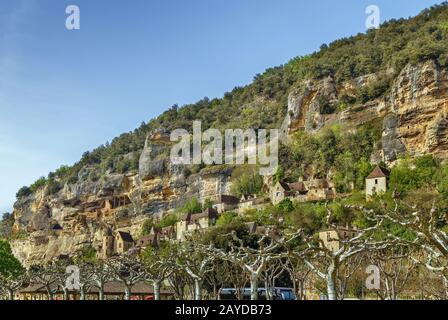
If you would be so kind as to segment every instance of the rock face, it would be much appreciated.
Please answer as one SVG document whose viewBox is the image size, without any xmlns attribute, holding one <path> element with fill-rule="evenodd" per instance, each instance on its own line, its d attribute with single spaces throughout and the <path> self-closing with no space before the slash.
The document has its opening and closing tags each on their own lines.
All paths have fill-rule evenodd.
<svg viewBox="0 0 448 320">
<path fill-rule="evenodd" d="M 123 230 L 130 232 L 137 239 L 143 223 L 148 217 L 158 217 L 177 208 L 194 196 L 202 201 L 215 199 L 221 194 L 230 193 L 232 168 L 208 168 L 196 174 L 189 174 L 185 167 L 171 164 L 168 158 L 170 144 L 167 132 L 160 130 L 149 135 L 140 157 L 138 173 L 127 174 L 109 174 L 96 181 L 89 178 L 95 175 L 94 168 L 86 167 L 80 171 L 78 183 L 66 185 L 57 195 L 47 196 L 45 189 L 18 200 L 14 207 L 15 224 L 14 229 L 18 235 L 23 235 L 22 239 L 12 242 L 14 253 L 27 265 L 48 261 L 62 254 L 69 254 L 88 246 L 101 250 L 102 230 L 108 226 L 116 231 Z M 430 153 L 444 159 L 448 158 L 448 73 L 431 60 L 417 65 L 408 65 L 394 80 L 390 93 L 378 99 L 344 109 L 331 114 L 322 114 L 322 103 L 336 103 L 341 96 L 348 95 L 378 79 L 379 75 L 367 75 L 338 86 L 331 77 L 320 80 L 308 81 L 291 91 L 288 101 L 288 111 L 282 127 L 284 137 L 299 130 L 315 133 L 328 125 L 343 124 L 349 131 L 375 120 L 383 126 L 383 138 L 372 156 L 372 162 L 394 162 L 398 156 L 406 152 L 415 155 Z"/>
<path fill-rule="evenodd" d="M 26 235 L 23 239 L 12 241 L 14 254 L 27 266 L 48 261 L 65 254 L 70 254 L 90 246 L 100 252 L 102 244 L 103 230 L 109 227 L 116 231 L 129 231 L 135 239 L 139 237 L 141 228 L 145 220 L 150 217 L 159 217 L 177 208 L 194 196 L 202 201 L 216 199 L 220 193 L 229 192 L 231 186 L 230 177 L 232 168 L 212 170 L 188 176 L 182 166 L 170 164 L 168 160 L 160 156 L 165 146 L 160 145 L 160 141 L 148 139 L 140 159 L 139 173 L 127 175 L 109 174 L 97 181 L 93 182 L 83 178 L 76 184 L 66 185 L 57 195 L 45 196 L 45 190 L 41 190 L 29 197 L 16 202 L 14 211 L 15 221 L 14 229 L 16 233 Z M 89 175 L 82 169 L 85 178 Z"/>
<path fill-rule="evenodd" d="M 354 89 L 358 89 L 369 84 L 378 79 L 379 75 L 367 75 L 336 87 L 331 78 L 326 79 L 319 82 L 308 82 L 301 89 L 293 90 L 288 98 L 288 112 L 282 128 L 284 135 L 300 130 L 315 132 L 324 126 L 339 123 L 343 124 L 349 128 L 355 128 L 371 121 L 383 121 L 382 160 L 388 162 L 394 162 L 399 155 L 407 152 L 414 156 L 430 153 L 443 159 L 448 158 L 448 71 L 440 68 L 433 60 L 415 65 L 409 65 L 403 69 L 394 81 L 390 93 L 385 96 L 362 105 L 356 105 L 330 115 L 323 115 L 319 113 L 321 97 L 330 102 L 345 94 L 349 95 Z"/>
</svg>

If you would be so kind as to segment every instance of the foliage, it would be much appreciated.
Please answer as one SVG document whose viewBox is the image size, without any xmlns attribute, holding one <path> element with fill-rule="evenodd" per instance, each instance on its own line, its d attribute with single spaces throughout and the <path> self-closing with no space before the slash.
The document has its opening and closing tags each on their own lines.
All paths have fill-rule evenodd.
<svg viewBox="0 0 448 320">
<path fill-rule="evenodd" d="M 4 213 L 0 222 L 0 239 L 9 239 L 12 235 L 12 229 L 14 222 L 14 217 L 12 214 L 8 213 Z"/>
<path fill-rule="evenodd" d="M 10 244 L 4 240 L 0 240 L 0 275 L 7 277 L 16 277 L 23 273 L 24 269 L 21 264 L 14 256 L 12 252 Z"/>
<path fill-rule="evenodd" d="M 178 219 L 177 218 L 176 214 L 172 213 L 170 214 L 164 215 L 160 221 L 160 222 L 155 225 L 156 228 L 163 228 L 175 225 Z"/>
<path fill-rule="evenodd" d="M 280 156 L 281 168 L 284 168 L 281 176 L 286 176 L 290 182 L 295 182 L 301 177 L 308 178 L 312 177 L 317 178 L 327 178 L 328 172 L 332 172 L 332 179 L 335 182 L 338 192 L 342 193 L 352 191 L 352 185 L 359 189 L 364 188 L 365 178 L 371 171 L 372 167 L 366 159 L 369 159 L 374 149 L 375 142 L 379 141 L 381 137 L 381 129 L 379 123 L 368 123 L 356 132 L 351 132 L 347 130 L 343 130 L 339 127 L 326 128 L 320 134 L 316 135 L 300 132 L 294 135 L 292 142 L 288 145 L 281 148 L 279 152 Z"/>
<path fill-rule="evenodd" d="M 232 187 L 232 193 L 238 197 L 245 195 L 260 195 L 262 191 L 263 183 L 263 178 L 258 172 L 256 168 L 249 168 L 244 167 L 237 169 L 233 172 L 232 177 L 233 184 Z"/>
<path fill-rule="evenodd" d="M 425 186 L 434 187 L 434 182 L 440 169 L 438 163 L 434 157 L 430 155 L 427 155 L 413 159 L 407 157 L 400 160 L 398 165 L 392 169 L 390 179 L 390 185 L 392 189 L 396 189 L 401 193 L 425 187 Z"/>
<path fill-rule="evenodd" d="M 202 205 L 199 200 L 195 197 L 193 197 L 190 201 L 186 203 L 182 209 L 182 213 L 183 212 L 190 214 L 194 214 L 201 213 L 203 209 L 202 206 Z"/>
<path fill-rule="evenodd" d="M 142 226 L 141 235 L 141 236 L 145 236 L 150 234 L 154 225 L 154 220 L 151 218 L 149 218 L 145 220 Z"/>
</svg>

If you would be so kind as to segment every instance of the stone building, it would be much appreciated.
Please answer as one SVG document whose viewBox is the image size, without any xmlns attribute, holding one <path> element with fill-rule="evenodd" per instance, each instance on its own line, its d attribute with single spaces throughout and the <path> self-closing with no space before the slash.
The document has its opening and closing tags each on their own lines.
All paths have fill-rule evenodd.
<svg viewBox="0 0 448 320">
<path fill-rule="evenodd" d="M 184 241 L 187 235 L 197 231 L 205 230 L 215 226 L 219 214 L 217 210 L 213 208 L 209 208 L 198 214 L 187 214 L 177 222 L 176 227 L 176 239 L 179 241 Z"/>
<path fill-rule="evenodd" d="M 388 170 L 377 166 L 372 172 L 366 179 L 366 197 L 368 200 L 375 196 L 375 195 L 379 195 L 384 194 L 387 190 L 387 181 L 390 174 Z"/>
<path fill-rule="evenodd" d="M 119 255 L 124 253 L 128 251 L 134 247 L 134 241 L 130 233 L 122 231 L 119 231 L 114 234 L 111 228 L 107 228 L 103 235 L 103 239 L 101 249 L 101 253 L 100 258 L 106 259 L 112 256 L 117 254 Z"/>
<path fill-rule="evenodd" d="M 276 205 L 286 199 L 302 202 L 331 200 L 335 198 L 337 194 L 334 184 L 330 181 L 326 179 L 313 179 L 315 180 L 304 181 L 300 181 L 296 183 L 292 183 L 278 182 L 271 190 L 271 200 L 274 205 Z"/>
<path fill-rule="evenodd" d="M 246 211 L 251 210 L 260 210 L 264 208 L 269 202 L 269 200 L 264 197 L 258 197 L 255 195 L 251 196 L 243 195 L 240 200 L 239 204 L 238 205 L 238 214 L 243 215 Z"/>
<path fill-rule="evenodd" d="M 217 200 L 213 206 L 213 207 L 219 214 L 225 212 L 231 211 L 237 209 L 240 201 L 237 197 L 229 195 L 220 195 Z"/>
<path fill-rule="evenodd" d="M 326 248 L 334 252 L 336 252 L 341 249 L 341 242 L 351 239 L 357 235 L 357 231 L 348 227 L 345 228 L 341 227 L 332 228 L 320 231 L 318 235 L 322 245 Z"/>
</svg>

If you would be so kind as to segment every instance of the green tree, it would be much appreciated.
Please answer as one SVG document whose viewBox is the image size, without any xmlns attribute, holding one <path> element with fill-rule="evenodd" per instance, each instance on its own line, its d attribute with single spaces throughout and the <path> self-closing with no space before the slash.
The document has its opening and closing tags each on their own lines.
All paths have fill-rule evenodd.
<svg viewBox="0 0 448 320">
<path fill-rule="evenodd" d="M 25 271 L 18 259 L 16 259 L 12 252 L 10 244 L 4 240 L 0 240 L 0 275 L 7 278 L 10 277 L 17 277 L 21 275 Z"/>
<path fill-rule="evenodd" d="M 257 169 L 253 169 L 248 172 L 245 172 L 235 178 L 232 186 L 232 193 L 240 198 L 242 195 L 257 195 L 261 194 L 263 186 L 263 179 L 261 175 L 255 170 Z"/>
<path fill-rule="evenodd" d="M 193 197 L 190 201 L 185 204 L 182 210 L 182 211 L 186 213 L 193 214 L 201 213 L 203 209 L 201 204 L 199 200 L 195 197 Z"/>
</svg>

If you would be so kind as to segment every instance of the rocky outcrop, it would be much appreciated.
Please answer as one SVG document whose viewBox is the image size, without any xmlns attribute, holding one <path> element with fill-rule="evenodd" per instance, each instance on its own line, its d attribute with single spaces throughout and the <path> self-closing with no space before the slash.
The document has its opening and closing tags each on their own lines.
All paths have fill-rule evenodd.
<svg viewBox="0 0 448 320">
<path fill-rule="evenodd" d="M 288 101 L 288 113 L 285 119 L 282 130 L 284 134 L 302 130 L 312 133 L 325 126 L 337 123 L 343 124 L 348 130 L 356 128 L 373 121 L 383 121 L 383 134 L 381 146 L 382 161 L 393 162 L 402 154 L 407 153 L 416 156 L 430 153 L 443 159 L 448 158 L 448 74 L 446 70 L 442 70 L 433 60 L 424 63 L 406 66 L 396 78 L 389 93 L 385 96 L 369 102 L 355 105 L 330 115 L 323 115 L 319 113 L 319 97 L 324 97 L 326 101 L 335 101 L 345 94 L 349 95 L 355 91 L 377 80 L 380 75 L 367 75 L 335 87 L 330 78 L 316 82 L 308 82 L 302 87 L 291 92 Z M 373 158 L 378 159 L 378 153 Z M 391 69 L 388 74 L 393 74 Z"/>
<path fill-rule="evenodd" d="M 62 254 L 70 254 L 89 245 L 101 250 L 102 230 L 106 226 L 116 230 L 127 230 L 137 239 L 142 225 L 149 216 L 157 217 L 172 211 L 195 196 L 202 201 L 216 199 L 219 195 L 230 193 L 232 168 L 221 166 L 206 169 L 194 174 L 186 166 L 172 164 L 169 160 L 170 141 L 167 132 L 159 130 L 149 135 L 140 156 L 138 172 L 126 174 L 107 174 L 99 179 L 93 179 L 99 175 L 95 168 L 87 166 L 80 171 L 78 183 L 65 185 L 57 194 L 48 196 L 46 190 L 42 189 L 27 197 L 19 199 L 14 206 L 15 233 L 24 237 L 11 243 L 15 254 L 27 265 L 48 261 Z M 430 153 L 446 160 L 448 156 L 448 73 L 431 60 L 417 65 L 409 65 L 395 78 L 391 90 L 384 96 L 364 104 L 357 104 L 329 114 L 322 114 L 322 103 L 337 104 L 342 96 L 353 96 L 356 91 L 378 79 L 379 75 L 367 75 L 337 86 L 331 77 L 320 80 L 308 81 L 291 91 L 288 101 L 288 110 L 282 129 L 284 137 L 298 130 L 316 133 L 326 126 L 341 124 L 349 131 L 374 121 L 383 125 L 383 134 L 372 155 L 372 162 L 388 161 L 392 163 L 403 153 L 414 155 Z"/>
<path fill-rule="evenodd" d="M 109 227 L 116 231 L 126 231 L 131 233 L 134 238 L 138 238 L 144 221 L 150 217 L 159 217 L 178 208 L 193 197 L 197 197 L 201 201 L 218 199 L 219 194 L 230 192 L 232 168 L 218 167 L 205 170 L 188 176 L 184 166 L 171 164 L 162 154 L 154 151 L 164 149 L 158 142 L 148 139 L 141 157 L 139 173 L 126 175 L 118 174 L 108 174 L 97 181 L 88 180 L 90 168 L 81 169 L 79 181 L 75 184 L 68 184 L 56 195 L 46 196 L 45 190 L 40 190 L 31 196 L 19 200 L 15 205 L 15 222 L 14 229 L 17 234 L 24 234 L 24 239 L 12 241 L 13 250 L 18 258 L 27 266 L 52 260 L 61 255 L 72 254 L 86 247 L 90 246 L 101 252 L 103 228 Z M 162 165 L 155 165 L 163 162 L 163 170 L 158 168 Z M 161 146 L 159 149 L 153 145 Z"/>
<path fill-rule="evenodd" d="M 384 158 L 387 162 L 391 162 L 396 160 L 401 155 L 406 153 L 406 147 L 401 141 L 397 132 L 399 120 L 397 116 L 393 114 L 387 116 L 384 120 L 383 125 L 382 148 Z"/>
<path fill-rule="evenodd" d="M 443 158 L 448 157 L 447 122 L 448 100 L 448 75 L 446 70 L 442 70 L 434 61 L 429 61 L 414 66 L 409 65 L 403 70 L 396 80 L 393 86 L 391 96 L 391 112 L 397 115 L 398 119 L 397 133 L 399 138 L 411 155 L 420 155 L 430 153 Z"/>
</svg>

